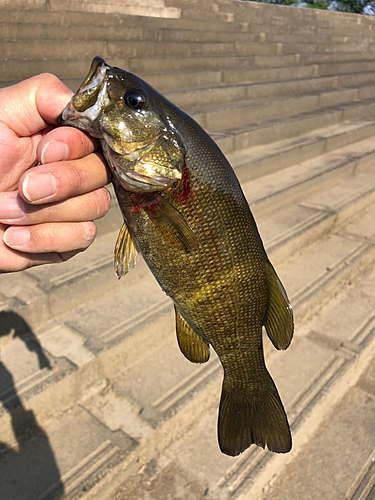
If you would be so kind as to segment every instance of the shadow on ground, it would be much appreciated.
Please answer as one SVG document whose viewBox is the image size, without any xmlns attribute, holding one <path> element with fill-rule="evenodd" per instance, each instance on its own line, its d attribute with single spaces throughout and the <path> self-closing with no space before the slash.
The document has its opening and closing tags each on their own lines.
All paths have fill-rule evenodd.
<svg viewBox="0 0 375 500">
<path fill-rule="evenodd" d="M 0 351 L 0 411 L 2 407 L 10 416 L 14 435 L 17 445 L 11 446 L 0 439 L 0 499 L 23 500 L 56 500 L 62 497 L 64 493 L 64 487 L 61 481 L 61 477 L 49 439 L 46 433 L 38 423 L 33 411 L 25 409 L 17 393 L 13 377 L 1 358 Z M 46 368 L 52 370 L 51 365 L 37 338 L 25 321 L 16 312 L 0 312 L 0 337 L 9 335 L 20 338 L 25 344 L 31 354 L 37 356 L 40 369 Z"/>
</svg>

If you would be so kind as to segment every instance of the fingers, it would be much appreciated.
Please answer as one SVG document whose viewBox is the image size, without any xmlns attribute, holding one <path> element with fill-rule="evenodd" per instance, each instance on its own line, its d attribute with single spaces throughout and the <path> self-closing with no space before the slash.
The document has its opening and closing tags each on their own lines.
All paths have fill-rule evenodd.
<svg viewBox="0 0 375 500">
<path fill-rule="evenodd" d="M 105 215 L 110 207 L 111 201 L 111 197 L 106 188 L 100 188 L 89 193 L 60 202 L 36 206 L 25 203 L 19 196 L 17 192 L 0 193 L 0 222 L 10 225 L 33 225 L 48 222 L 76 222 L 99 219 Z"/>
<path fill-rule="evenodd" d="M 84 158 L 63 162 L 52 163 L 35 167 L 29 170 L 21 176 L 18 187 L 20 195 L 25 201 L 31 204 L 42 204 L 64 200 L 68 198 L 90 192 L 111 182 L 111 175 L 107 167 L 101 154 L 97 153 L 93 153 Z"/>
<path fill-rule="evenodd" d="M 64 252 L 85 249 L 91 244 L 95 237 L 96 229 L 94 222 L 66 222 L 64 223 L 48 223 L 31 226 L 12 226 L 7 229 L 4 234 L 3 239 L 6 245 L 15 250 L 30 253 L 39 253 Z"/>
<path fill-rule="evenodd" d="M 33 266 L 49 263 L 61 262 L 67 260 L 90 245 L 94 239 L 96 230 L 94 222 L 83 222 L 81 223 L 71 223 L 43 224 L 36 226 L 27 227 L 23 226 L 6 228 L 6 226 L 0 224 L 0 268 L 1 272 L 11 272 L 23 270 Z"/>
</svg>

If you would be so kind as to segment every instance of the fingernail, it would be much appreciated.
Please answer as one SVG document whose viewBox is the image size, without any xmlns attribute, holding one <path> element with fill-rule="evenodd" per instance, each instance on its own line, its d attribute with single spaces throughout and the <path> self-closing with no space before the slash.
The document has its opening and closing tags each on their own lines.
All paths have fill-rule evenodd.
<svg viewBox="0 0 375 500">
<path fill-rule="evenodd" d="M 44 173 L 40 174 L 30 173 L 25 178 L 22 185 L 22 189 L 23 193 L 26 198 L 29 202 L 40 200 L 47 197 L 52 195 L 56 192 L 57 186 L 56 179 L 53 175 L 48 173 Z"/>
<path fill-rule="evenodd" d="M 4 193 L 4 195 L 0 197 L 0 220 L 11 220 L 20 218 L 25 214 L 22 208 L 21 201 L 18 197 L 16 193 Z"/>
<path fill-rule="evenodd" d="M 30 233 L 28 228 L 24 227 L 11 227 L 6 230 L 3 237 L 5 244 L 12 248 L 22 246 L 28 244 L 30 239 Z"/>
<path fill-rule="evenodd" d="M 43 149 L 41 155 L 41 163 L 43 164 L 55 162 L 62 161 L 67 159 L 69 154 L 69 150 L 68 146 L 64 143 L 60 141 L 51 141 L 46 144 Z"/>
</svg>

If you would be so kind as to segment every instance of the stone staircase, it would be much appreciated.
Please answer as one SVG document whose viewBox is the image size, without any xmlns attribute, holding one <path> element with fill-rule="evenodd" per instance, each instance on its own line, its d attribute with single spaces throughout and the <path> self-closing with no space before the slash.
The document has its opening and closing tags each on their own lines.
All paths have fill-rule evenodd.
<svg viewBox="0 0 375 500">
<path fill-rule="evenodd" d="M 0 78 L 2 87 L 43 71 L 53 72 L 75 91 L 87 72 L 92 57 L 99 54 L 110 63 L 139 74 L 197 120 L 208 131 L 228 157 L 241 182 L 269 254 L 287 290 L 296 314 L 295 338 L 287 352 L 279 353 L 265 340 L 266 360 L 286 407 L 293 434 L 293 449 L 288 455 L 278 455 L 253 447 L 234 459 L 220 454 L 217 443 L 216 424 L 222 377 L 221 365 L 215 356 L 205 365 L 192 365 L 180 353 L 175 339 L 173 309 L 170 300 L 163 294 L 143 262 L 118 283 L 113 270 L 113 247 L 122 221 L 115 199 L 107 216 L 98 222 L 98 238 L 86 252 L 63 264 L 0 276 L 0 401 L 0 498 L 15 500 L 200 500 L 281 500 L 369 500 L 375 497 L 375 311 L 375 142 L 375 51 L 372 17 L 224 0 L 170 0 L 153 6 L 178 11 L 178 19 L 167 13 L 154 18 L 145 0 L 136 5 L 146 9 L 125 13 L 123 2 L 78 2 L 71 0 L 36 2 L 0 1 Z"/>
</svg>

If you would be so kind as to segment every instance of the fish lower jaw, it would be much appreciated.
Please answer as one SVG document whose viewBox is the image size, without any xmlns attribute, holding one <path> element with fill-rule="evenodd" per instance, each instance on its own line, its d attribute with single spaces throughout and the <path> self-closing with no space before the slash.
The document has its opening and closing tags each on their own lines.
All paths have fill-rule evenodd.
<svg viewBox="0 0 375 500">
<path fill-rule="evenodd" d="M 152 178 L 138 173 L 131 170 L 126 170 L 117 164 L 117 163 L 113 157 L 113 153 L 111 149 L 108 145 L 105 140 L 101 140 L 102 147 L 104 155 L 113 173 L 119 181 L 123 188 L 134 193 L 148 193 L 166 190 L 170 185 L 174 183 L 176 179 L 171 179 L 152 177 Z"/>
<path fill-rule="evenodd" d="M 153 192 L 162 191 L 168 188 L 174 181 L 165 180 L 161 181 L 155 180 L 157 179 L 152 179 L 152 184 L 150 184 L 149 178 L 140 174 L 133 172 L 126 173 L 115 165 L 112 170 L 121 184 L 126 190 L 137 193 L 148 193 Z"/>
</svg>

